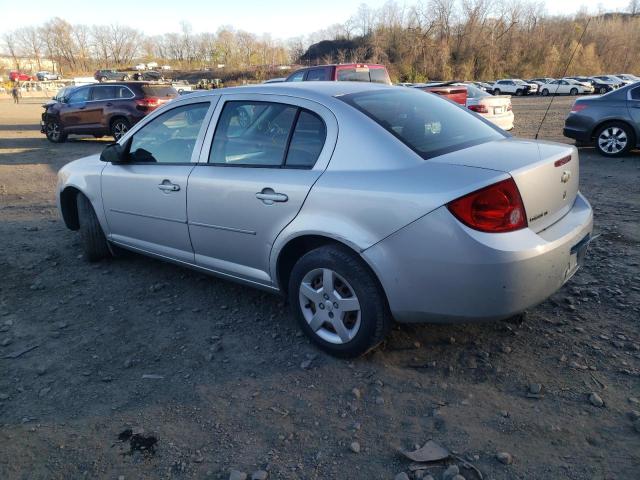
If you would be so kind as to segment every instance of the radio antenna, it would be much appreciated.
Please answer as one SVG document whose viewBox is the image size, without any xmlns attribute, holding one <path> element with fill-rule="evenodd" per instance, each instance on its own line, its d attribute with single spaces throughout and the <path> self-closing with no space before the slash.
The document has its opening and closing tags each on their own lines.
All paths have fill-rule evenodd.
<svg viewBox="0 0 640 480">
<path fill-rule="evenodd" d="M 569 67 L 581 43 L 590 23 L 592 17 L 589 17 L 582 33 L 576 46 L 575 47 L 567 64 L 565 67 L 563 74 L 561 78 L 565 77 Z M 535 138 L 537 140 L 541 129 L 544 122 L 552 105 L 554 99 L 556 95 L 559 88 L 559 84 L 558 84 L 552 97 L 547 107 L 536 133 Z"/>
</svg>

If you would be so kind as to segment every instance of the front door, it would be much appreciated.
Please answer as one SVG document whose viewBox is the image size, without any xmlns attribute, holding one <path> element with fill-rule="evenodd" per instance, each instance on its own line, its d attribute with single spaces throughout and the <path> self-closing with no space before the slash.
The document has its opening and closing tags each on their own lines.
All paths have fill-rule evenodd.
<svg viewBox="0 0 640 480">
<path fill-rule="evenodd" d="M 194 258 L 188 231 L 186 205 L 189 176 L 196 164 L 210 112 L 211 102 L 208 100 L 183 104 L 159 114 L 136 130 L 124 140 L 126 161 L 119 164 L 108 164 L 102 172 L 102 197 L 109 230 L 109 239 L 116 243 L 184 262 L 193 263 Z"/>
<path fill-rule="evenodd" d="M 75 89 L 67 98 L 59 113 L 61 123 L 68 132 L 72 132 L 82 128 L 87 122 L 88 113 L 87 106 L 90 99 L 91 87 L 88 86 Z"/>
<path fill-rule="evenodd" d="M 190 177 L 188 199 L 189 230 L 197 264 L 207 268 L 239 278 L 268 285 L 273 283 L 269 272 L 269 256 L 276 237 L 297 215 L 311 187 L 326 168 L 337 136 L 335 120 L 327 110 L 313 103 L 287 97 L 264 96 L 270 101 L 262 101 L 260 95 L 243 96 L 229 95 L 218 107 L 218 119 L 214 136 L 212 127 L 206 141 L 202 159 Z"/>
</svg>

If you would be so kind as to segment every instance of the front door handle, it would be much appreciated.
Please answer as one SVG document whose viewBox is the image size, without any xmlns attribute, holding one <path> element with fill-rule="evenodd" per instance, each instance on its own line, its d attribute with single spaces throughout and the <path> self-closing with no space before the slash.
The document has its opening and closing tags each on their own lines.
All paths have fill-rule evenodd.
<svg viewBox="0 0 640 480">
<path fill-rule="evenodd" d="M 275 202 L 287 202 L 289 197 L 285 194 L 276 192 L 271 188 L 265 188 L 260 192 L 259 192 L 254 195 L 266 205 L 271 205 Z"/>
<path fill-rule="evenodd" d="M 167 193 L 170 192 L 175 192 L 180 190 L 180 186 L 176 184 L 173 184 L 170 180 L 166 179 L 165 178 L 158 186 L 159 189 Z"/>
</svg>

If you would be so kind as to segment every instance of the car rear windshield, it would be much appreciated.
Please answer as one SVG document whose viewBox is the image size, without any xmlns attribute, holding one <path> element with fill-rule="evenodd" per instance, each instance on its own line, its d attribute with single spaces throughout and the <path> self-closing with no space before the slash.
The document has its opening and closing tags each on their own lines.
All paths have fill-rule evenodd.
<svg viewBox="0 0 640 480">
<path fill-rule="evenodd" d="M 352 67 L 348 68 L 340 67 L 337 72 L 337 81 L 350 81 L 369 82 L 389 84 L 391 83 L 387 72 L 385 68 Z"/>
<path fill-rule="evenodd" d="M 365 114 L 425 159 L 432 158 L 447 153 L 490 141 L 504 138 L 507 136 L 464 109 L 436 95 L 417 90 L 398 87 L 388 89 L 362 92 L 340 96 L 338 98 Z"/>
<path fill-rule="evenodd" d="M 174 97 L 179 95 L 176 89 L 171 86 L 161 85 L 143 85 L 142 88 L 143 93 L 148 97 L 160 97 L 158 98 L 167 97 Z"/>
</svg>

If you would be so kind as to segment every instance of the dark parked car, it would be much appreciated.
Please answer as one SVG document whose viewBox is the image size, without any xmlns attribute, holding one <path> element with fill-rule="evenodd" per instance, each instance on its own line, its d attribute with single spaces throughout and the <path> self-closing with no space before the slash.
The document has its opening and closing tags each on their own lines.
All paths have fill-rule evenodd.
<svg viewBox="0 0 640 480">
<path fill-rule="evenodd" d="M 581 98 L 576 100 L 570 113 L 566 120 L 563 132 L 565 136 L 587 144 L 595 143 L 595 147 L 601 154 L 611 157 L 622 156 L 637 145 L 640 138 L 640 82 L 620 88 L 601 96 Z"/>
<path fill-rule="evenodd" d="M 610 82 L 606 82 L 595 78 L 586 77 L 582 76 L 577 76 L 573 77 L 566 77 L 574 80 L 592 85 L 596 94 L 604 94 L 609 92 L 615 89 L 615 85 Z"/>
<path fill-rule="evenodd" d="M 156 81 L 160 81 L 164 80 L 162 73 L 157 71 L 151 70 L 146 71 L 138 72 L 133 75 L 133 80 Z"/>
<path fill-rule="evenodd" d="M 126 81 L 130 79 L 130 77 L 128 73 L 110 69 L 103 69 L 97 70 L 94 74 L 94 78 L 99 81 L 102 82 L 109 80 L 113 80 Z"/>
<path fill-rule="evenodd" d="M 308 81 L 353 81 L 380 83 L 392 85 L 385 65 L 371 64 L 331 64 L 329 65 L 321 65 L 300 69 L 294 72 L 286 78 L 285 82 Z"/>
<path fill-rule="evenodd" d="M 124 83 L 100 84 L 67 88 L 62 95 L 43 105 L 44 111 L 41 122 L 41 130 L 51 142 L 58 143 L 64 142 L 69 134 L 91 134 L 98 138 L 107 135 L 113 135 L 117 141 L 133 125 L 157 107 L 178 96 L 178 92 L 170 85 L 150 84 L 146 82 L 122 82 Z"/>
</svg>

